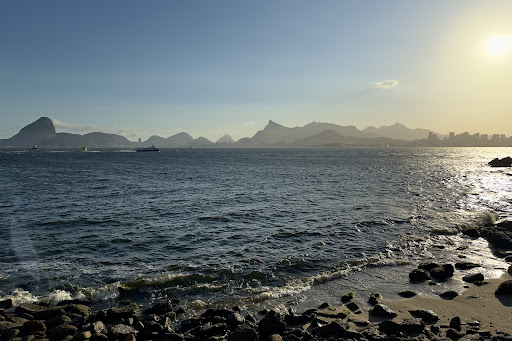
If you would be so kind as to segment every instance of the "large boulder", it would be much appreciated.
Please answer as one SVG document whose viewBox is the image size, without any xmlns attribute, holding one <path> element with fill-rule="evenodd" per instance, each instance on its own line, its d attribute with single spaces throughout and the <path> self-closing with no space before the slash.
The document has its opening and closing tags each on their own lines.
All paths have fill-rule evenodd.
<svg viewBox="0 0 512 341">
<path fill-rule="evenodd" d="M 421 309 L 417 310 L 411 310 L 410 312 L 412 316 L 418 318 L 422 319 L 425 323 L 434 323 L 440 320 L 439 316 L 436 313 L 431 310 Z"/>
<path fill-rule="evenodd" d="M 505 281 L 500 284 L 495 292 L 495 295 L 512 295 L 512 280 L 508 280 L 506 281 Z"/>
<path fill-rule="evenodd" d="M 423 281 L 428 280 L 431 278 L 427 271 L 423 269 L 413 269 L 409 274 L 409 280 L 412 282 L 419 282 Z"/>
<path fill-rule="evenodd" d="M 378 317 L 393 318 L 397 316 L 397 314 L 387 306 L 382 304 L 378 304 L 369 311 L 371 315 Z"/>
<path fill-rule="evenodd" d="M 276 308 L 269 311 L 265 316 L 258 324 L 258 334 L 262 337 L 267 337 L 274 334 L 278 334 L 282 335 L 286 328 L 286 324 L 284 320 L 284 316 L 286 315 L 286 310 L 283 308 Z"/>
<path fill-rule="evenodd" d="M 491 167 L 512 167 L 512 158 L 510 157 L 506 157 L 501 159 L 497 158 L 496 158 L 492 160 L 488 163 Z"/>
<path fill-rule="evenodd" d="M 463 277 L 463 281 L 470 283 L 483 282 L 484 280 L 484 275 L 481 273 L 477 273 L 473 274 L 467 275 Z"/>
<path fill-rule="evenodd" d="M 453 276 L 454 270 L 454 266 L 451 264 L 443 264 L 443 265 L 433 268 L 430 272 L 430 276 L 435 279 L 440 280 L 445 280 Z"/>
</svg>

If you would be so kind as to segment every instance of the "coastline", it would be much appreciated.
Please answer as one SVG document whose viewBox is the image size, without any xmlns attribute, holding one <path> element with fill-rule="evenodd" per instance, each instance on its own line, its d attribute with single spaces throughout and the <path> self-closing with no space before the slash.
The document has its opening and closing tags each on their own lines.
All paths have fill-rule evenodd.
<svg viewBox="0 0 512 341">
<path fill-rule="evenodd" d="M 130 301 L 121 301 L 121 306 L 95 311 L 88 306 L 90 302 L 77 300 L 63 301 L 56 306 L 44 304 L 24 304 L 14 307 L 7 300 L 0 302 L 0 334 L 2 340 L 200 340 L 300 340 L 341 338 L 359 340 L 386 340 L 391 339 L 414 340 L 512 340 L 512 291 L 504 296 L 494 294 L 502 282 L 512 281 L 511 270 L 500 277 L 475 283 L 465 283 L 466 290 L 453 298 L 446 299 L 421 296 L 399 299 L 386 299 L 377 294 L 367 302 L 356 298 L 351 294 L 340 295 L 338 302 L 327 302 L 314 309 L 297 314 L 289 307 L 283 305 L 251 315 L 237 307 L 208 309 L 200 314 L 190 317 L 180 305 L 179 300 L 163 300 L 143 311 L 137 304 Z M 428 313 L 420 314 L 418 309 Z"/>
</svg>

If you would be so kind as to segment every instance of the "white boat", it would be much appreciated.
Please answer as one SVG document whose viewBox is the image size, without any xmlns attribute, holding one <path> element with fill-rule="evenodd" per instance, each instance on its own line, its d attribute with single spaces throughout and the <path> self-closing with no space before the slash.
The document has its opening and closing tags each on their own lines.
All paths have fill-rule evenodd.
<svg viewBox="0 0 512 341">
<path fill-rule="evenodd" d="M 138 148 L 137 147 L 136 152 L 158 152 L 161 150 L 155 146 L 150 146 L 152 147 Z"/>
</svg>

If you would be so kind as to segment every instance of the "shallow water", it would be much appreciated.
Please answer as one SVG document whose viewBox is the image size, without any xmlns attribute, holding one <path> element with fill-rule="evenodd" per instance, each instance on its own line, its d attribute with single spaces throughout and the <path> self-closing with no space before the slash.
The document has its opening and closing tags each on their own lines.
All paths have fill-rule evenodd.
<svg viewBox="0 0 512 341">
<path fill-rule="evenodd" d="M 135 153 L 113 150 L 83 153 L 72 151 L 0 152 L 0 192 L 0 296 L 13 296 L 20 300 L 42 298 L 56 301 L 68 297 L 90 297 L 97 305 L 114 304 L 118 298 L 128 298 L 146 305 L 161 297 L 177 297 L 187 302 L 253 306 L 272 304 L 278 299 L 306 303 L 321 300 L 330 290 L 334 293 L 354 285 L 364 289 L 379 286 L 392 292 L 399 282 L 407 286 L 407 269 L 426 259 L 452 259 L 462 254 L 485 263 L 491 277 L 501 265 L 486 248 L 485 242 L 443 235 L 446 230 L 512 216 L 512 170 L 487 167 L 486 163 L 493 158 L 512 154 L 511 148 L 350 148 L 346 149 L 263 149 L 164 150 L 159 153 Z"/>
</svg>

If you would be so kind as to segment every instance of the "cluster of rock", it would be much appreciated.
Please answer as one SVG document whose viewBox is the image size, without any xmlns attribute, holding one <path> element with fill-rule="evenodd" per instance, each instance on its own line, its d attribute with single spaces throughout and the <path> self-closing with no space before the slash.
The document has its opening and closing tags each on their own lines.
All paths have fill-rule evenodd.
<svg viewBox="0 0 512 341">
<path fill-rule="evenodd" d="M 325 303 L 318 308 L 298 314 L 282 306 L 260 312 L 257 320 L 250 314 L 245 314 L 237 307 L 230 309 L 210 309 L 199 316 L 176 320 L 186 312 L 179 306 L 179 301 L 164 300 L 143 311 L 133 302 L 125 301 L 123 306 L 92 312 L 87 301 L 65 301 L 56 306 L 50 306 L 43 304 L 22 304 L 14 308 L 10 300 L 0 302 L 0 340 L 20 341 L 43 340 L 89 340 L 93 341 L 112 340 L 126 341 L 143 340 L 158 340 L 181 341 L 192 340 L 269 341 L 328 340 L 340 339 L 347 340 L 489 340 L 510 340 L 510 335 L 498 332 L 494 333 L 480 329 L 478 321 L 461 322 L 459 317 L 453 317 L 448 325 L 438 325 L 439 318 L 434 311 L 422 309 L 410 311 L 411 317 L 395 322 L 397 314 L 388 307 L 379 303 L 382 297 L 379 293 L 371 293 L 368 303 L 373 306 L 369 311 L 369 320 L 365 319 L 362 307 L 354 301 L 354 294 L 349 293 L 341 296 L 341 304 L 335 306 Z M 512 290 L 512 280 L 508 283 L 504 289 L 504 294 L 510 294 Z M 402 292 L 403 297 L 415 296 L 410 292 Z"/>
<path fill-rule="evenodd" d="M 490 246 L 495 250 L 512 250 L 512 221 L 508 220 L 504 220 L 495 224 L 491 224 L 481 227 L 465 227 L 462 229 L 462 233 L 469 236 L 473 238 L 484 237 L 488 241 Z"/>
</svg>

